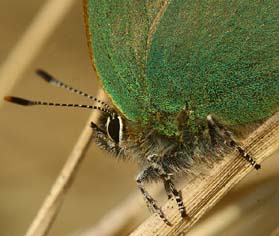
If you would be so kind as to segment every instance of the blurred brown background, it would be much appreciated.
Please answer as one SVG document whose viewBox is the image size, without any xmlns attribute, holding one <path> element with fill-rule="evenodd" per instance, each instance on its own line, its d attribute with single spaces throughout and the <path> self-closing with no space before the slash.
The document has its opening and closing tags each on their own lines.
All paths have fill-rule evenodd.
<svg viewBox="0 0 279 236">
<path fill-rule="evenodd" d="M 89 111 L 76 109 L 35 107 L 27 108 L 5 103 L 1 108 L 0 123 L 0 147 L 1 151 L 0 180 L 0 235 L 16 236 L 24 234 L 57 176 L 80 133 L 89 115 Z M 53 87 L 38 79 L 34 72 L 36 68 L 43 68 L 61 80 L 71 85 L 94 95 L 99 88 L 89 58 L 83 23 L 82 8 L 81 1 L 76 1 L 74 6 L 43 47 L 40 53 L 28 68 L 12 91 L 13 95 L 50 101 L 85 103 L 89 105 L 90 101 L 57 88 Z M 49 235 L 68 235 L 93 225 L 109 210 L 116 206 L 132 192 L 136 191 L 136 185 L 133 179 L 137 172 L 134 163 L 123 163 L 109 157 L 92 145 L 88 153 L 76 179 L 52 228 Z M 11 0 L 7 1 L 0 1 L 0 25 L 1 33 L 0 56 L 0 64 L 4 62 L 42 5 L 46 1 L 40 0 Z M 219 209 L 222 205 L 233 203 L 245 190 L 245 186 L 249 186 L 249 190 L 261 182 L 272 180 L 278 183 L 279 169 L 278 155 L 275 155 L 263 164 L 263 170 L 259 172 L 254 172 L 220 204 Z M 276 219 L 265 231 L 268 236 L 276 226 Z M 272 217 L 279 219 L 279 212 L 275 211 Z M 277 190 L 277 198 L 279 201 L 279 194 Z M 17 70 L 16 63 L 13 70 Z M 221 235 L 235 235 L 230 233 Z M 262 233 L 256 235 L 266 235 Z"/>
</svg>

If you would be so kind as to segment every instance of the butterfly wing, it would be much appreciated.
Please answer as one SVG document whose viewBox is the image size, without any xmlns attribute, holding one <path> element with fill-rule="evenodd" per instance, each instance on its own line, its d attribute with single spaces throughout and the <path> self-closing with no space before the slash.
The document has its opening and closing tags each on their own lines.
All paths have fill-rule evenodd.
<svg viewBox="0 0 279 236">
<path fill-rule="evenodd" d="M 148 107 L 150 102 L 150 95 L 146 88 L 146 78 L 145 74 L 147 53 L 146 55 L 146 36 L 148 32 L 151 19 L 148 16 L 145 1 L 94 1 L 90 0 L 85 2 L 86 25 L 88 34 L 89 46 L 91 50 L 95 68 L 102 83 L 104 88 L 108 93 L 115 105 L 128 119 L 133 120 L 144 119 L 146 107 Z"/>
<path fill-rule="evenodd" d="M 279 40 L 279 1 L 178 1 L 164 0 L 149 1 L 123 0 L 119 1 L 87 0 L 85 4 L 85 9 L 89 42 L 95 66 L 104 88 L 111 97 L 116 107 L 130 120 L 148 119 L 149 115 L 154 113 L 169 114 L 176 114 L 186 105 L 195 112 L 197 116 L 203 118 L 209 114 L 214 114 L 221 119 L 232 125 L 241 125 L 260 120 L 273 114 L 279 108 Z"/>
<path fill-rule="evenodd" d="M 205 117 L 209 114 L 213 114 L 230 124 L 241 125 L 260 120 L 273 114 L 279 107 L 279 2 L 265 1 L 170 1 L 153 36 L 147 63 L 147 82 L 150 94 L 156 94 L 156 97 L 152 97 L 152 101 L 158 109 L 172 112 L 179 111 L 187 102 L 191 109 L 195 111 L 198 116 Z M 160 84 L 156 83 L 160 77 Z"/>
</svg>

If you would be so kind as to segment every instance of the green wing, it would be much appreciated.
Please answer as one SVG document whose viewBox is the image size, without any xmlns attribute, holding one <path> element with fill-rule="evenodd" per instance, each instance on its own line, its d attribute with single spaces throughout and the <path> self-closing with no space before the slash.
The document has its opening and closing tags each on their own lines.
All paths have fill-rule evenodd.
<svg viewBox="0 0 279 236">
<path fill-rule="evenodd" d="M 279 1 L 194 1 L 180 0 L 156 1 L 120 0 L 116 1 L 88 0 L 86 9 L 89 35 L 96 69 L 105 89 L 110 95 L 114 103 L 128 119 L 135 120 L 147 119 L 152 114 L 158 113 L 165 114 L 176 114 L 186 105 L 192 109 L 198 117 L 202 118 L 209 114 L 214 114 L 221 119 L 232 125 L 241 125 L 260 120 L 273 114 L 279 107 Z"/>
<path fill-rule="evenodd" d="M 88 0 L 85 4 L 87 27 L 89 35 L 89 43 L 92 48 L 94 64 L 104 88 L 111 97 L 116 107 L 118 107 L 128 119 L 134 120 L 143 119 L 147 116 L 145 111 L 150 104 L 150 95 L 147 88 L 146 79 L 147 46 L 146 44 L 148 31 L 155 15 L 152 11 L 156 12 L 156 7 L 160 9 L 160 3 L 158 6 L 150 4 L 148 9 L 146 1 L 108 1 L 101 0 L 96 1 Z"/>
</svg>

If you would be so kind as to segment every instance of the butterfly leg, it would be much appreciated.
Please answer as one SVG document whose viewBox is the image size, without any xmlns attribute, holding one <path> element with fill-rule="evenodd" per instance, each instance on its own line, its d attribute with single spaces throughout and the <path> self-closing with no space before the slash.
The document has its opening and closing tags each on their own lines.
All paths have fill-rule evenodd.
<svg viewBox="0 0 279 236">
<path fill-rule="evenodd" d="M 181 191 L 179 191 L 176 189 L 174 184 L 171 178 L 172 175 L 168 173 L 164 170 L 163 166 L 157 162 L 157 155 L 150 155 L 147 159 L 150 163 L 153 168 L 153 169 L 162 180 L 164 184 L 165 189 L 169 199 L 170 197 L 171 199 L 172 195 L 174 196 L 176 201 L 182 218 L 185 218 L 187 214 L 186 215 L 186 210 L 184 205 L 182 199 Z"/>
<path fill-rule="evenodd" d="M 161 219 L 168 225 L 171 226 L 171 224 L 165 216 L 163 212 L 160 207 L 158 207 L 156 200 L 152 198 L 152 197 L 146 190 L 144 186 L 144 182 L 147 178 L 149 174 L 153 171 L 152 168 L 153 167 L 148 167 L 141 172 L 140 172 L 136 179 L 137 184 L 139 189 L 143 195 L 145 201 L 149 209 L 154 213 L 158 214 Z"/>
<path fill-rule="evenodd" d="M 227 145 L 236 149 L 237 149 L 241 156 L 247 161 L 257 170 L 261 168 L 260 164 L 256 163 L 256 162 L 240 145 L 234 140 L 229 132 L 225 128 L 218 125 L 214 120 L 210 114 L 207 118 L 210 136 L 213 137 L 215 132 L 222 137 Z"/>
</svg>

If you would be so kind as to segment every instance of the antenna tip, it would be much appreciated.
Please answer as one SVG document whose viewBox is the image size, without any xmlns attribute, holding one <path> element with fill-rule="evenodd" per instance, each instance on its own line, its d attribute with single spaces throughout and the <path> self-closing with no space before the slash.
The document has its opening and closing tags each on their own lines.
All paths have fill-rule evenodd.
<svg viewBox="0 0 279 236">
<path fill-rule="evenodd" d="M 48 82 L 51 82 L 53 80 L 52 76 L 45 71 L 41 69 L 37 69 L 36 71 L 37 75 L 38 75 L 43 79 Z"/>
<path fill-rule="evenodd" d="M 33 102 L 30 101 L 22 98 L 11 96 L 5 96 L 4 99 L 6 101 L 20 105 L 26 106 L 31 105 L 33 105 Z"/>
<path fill-rule="evenodd" d="M 12 102 L 12 97 L 10 96 L 5 96 L 4 99 L 5 101 Z"/>
</svg>

